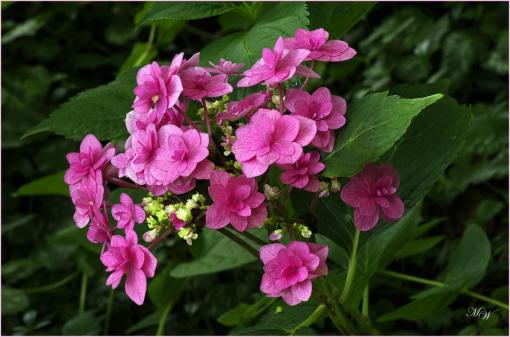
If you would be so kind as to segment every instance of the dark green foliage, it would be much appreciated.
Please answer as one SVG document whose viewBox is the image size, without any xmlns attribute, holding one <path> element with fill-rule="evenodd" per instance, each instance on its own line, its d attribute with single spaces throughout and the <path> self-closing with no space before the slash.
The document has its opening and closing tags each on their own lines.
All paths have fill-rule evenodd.
<svg viewBox="0 0 510 337">
<path fill-rule="evenodd" d="M 260 292 L 261 263 L 217 232 L 202 232 L 191 248 L 174 235 L 157 249 L 158 267 L 156 277 L 150 280 L 144 306 L 133 305 L 120 288 L 112 293 L 105 285 L 106 275 L 98 257 L 101 248 L 85 239 L 86 229 L 78 230 L 72 221 L 73 208 L 62 178 L 67 165 L 64 154 L 77 149 L 79 140 L 87 133 L 122 144 L 125 138 L 124 116 L 131 108 L 136 68 L 153 60 L 167 64 L 175 53 L 184 51 L 187 58 L 199 50 L 203 66 L 222 57 L 251 65 L 259 56 L 262 47 L 272 47 L 278 35 L 291 35 L 298 27 L 325 28 L 332 38 L 344 39 L 359 52 L 352 61 L 316 66 L 323 79 L 310 81 L 309 88 L 328 86 L 332 92 L 348 99 L 347 125 L 339 131 L 334 152 L 325 156 L 327 177 L 339 177 L 342 185 L 368 161 L 388 161 L 396 167 L 401 177 L 400 193 L 406 205 L 406 216 L 394 224 L 380 223 L 375 230 L 361 234 L 355 286 L 344 304 L 354 320 L 366 285 L 369 289 L 369 318 L 379 333 L 389 335 L 508 335 L 508 314 L 502 309 L 486 320 L 465 317 L 470 305 L 495 310 L 496 306 L 465 295 L 470 290 L 508 304 L 508 3 L 447 3 L 430 5 L 414 3 L 323 2 L 91 3 L 7 3 L 2 3 L 2 334 L 39 335 L 135 334 L 206 335 L 320 335 L 339 334 L 325 313 L 310 326 L 304 323 L 317 307 L 319 281 L 315 283 L 313 300 L 291 308 L 278 299 L 267 299 Z M 328 281 L 336 293 L 342 290 L 353 239 L 352 209 L 341 203 L 337 193 L 320 200 L 314 209 L 311 194 L 295 190 L 286 206 L 291 215 L 305 219 L 319 243 L 330 245 Z M 399 280 L 382 273 L 383 268 L 443 283 L 443 288 Z M 108 331 L 104 330 L 109 298 L 113 303 Z M 279 184 L 279 169 L 271 170 L 270 184 Z M 124 189 L 113 189 L 108 199 L 113 204 Z M 358 324 L 359 334 L 373 333 L 366 325 Z M 138 203 L 145 193 L 130 192 Z M 80 295 L 86 278 L 85 295 Z M 253 231 L 262 238 L 266 233 Z"/>
</svg>

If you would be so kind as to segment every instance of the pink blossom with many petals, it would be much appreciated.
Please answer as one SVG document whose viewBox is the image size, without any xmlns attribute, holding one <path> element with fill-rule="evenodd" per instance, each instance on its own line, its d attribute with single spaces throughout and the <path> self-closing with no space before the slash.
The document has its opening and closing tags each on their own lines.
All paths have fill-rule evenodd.
<svg viewBox="0 0 510 337">
<path fill-rule="evenodd" d="M 206 211 L 206 227 L 214 229 L 219 229 L 225 227 L 230 223 L 235 229 L 242 232 L 248 229 L 255 228 L 263 224 L 267 216 L 267 209 L 263 203 L 265 199 L 264 194 L 257 191 L 257 183 L 255 179 L 242 176 L 234 177 L 227 172 L 219 171 L 212 171 L 210 179 L 210 186 L 208 190 L 210 196 L 213 202 Z"/>
<path fill-rule="evenodd" d="M 145 131 L 148 125 L 153 124 L 157 131 L 162 125 L 171 124 L 181 127 L 183 125 L 184 115 L 179 111 L 186 112 L 188 108 L 187 102 L 179 101 L 171 108 L 166 110 L 166 112 L 158 116 L 156 112 L 152 109 L 145 113 L 142 113 L 131 111 L 126 115 L 126 128 L 131 135 L 137 131 Z"/>
<path fill-rule="evenodd" d="M 233 121 L 240 119 L 245 116 L 248 116 L 257 110 L 269 100 L 270 96 L 268 92 L 256 92 L 258 93 L 251 94 L 245 97 L 241 100 L 227 103 L 226 107 L 226 111 L 220 113 L 216 116 L 216 120 L 219 126 L 224 120 Z"/>
<path fill-rule="evenodd" d="M 246 87 L 253 86 L 262 82 L 266 85 L 276 85 L 293 77 L 296 73 L 297 69 L 306 58 L 310 52 L 304 49 L 296 49 L 292 50 L 284 48 L 283 38 L 281 37 L 276 41 L 273 52 L 269 48 L 264 48 L 262 54 L 262 58 L 255 63 L 252 67 L 244 72 L 243 73 L 244 78 L 239 81 L 237 85 L 239 87 Z"/>
<path fill-rule="evenodd" d="M 211 68 L 206 68 L 209 72 L 214 73 L 219 73 L 227 75 L 231 75 L 236 74 L 240 69 L 244 67 L 244 63 L 238 64 L 234 63 L 221 58 L 218 63 L 219 64 L 215 64 L 209 61 L 209 64 L 213 67 Z"/>
<path fill-rule="evenodd" d="M 104 189 L 101 175 L 97 173 L 96 177 L 83 179 L 78 184 L 71 185 L 70 190 L 70 195 L 75 207 L 75 212 L 73 218 L 74 221 L 79 228 L 83 228 L 95 217 L 99 214 L 100 216 L 100 209 L 102 205 L 104 196 Z"/>
<path fill-rule="evenodd" d="M 310 52 L 306 59 L 307 61 L 314 60 L 329 62 L 335 62 L 344 61 L 350 59 L 356 55 L 356 51 L 345 42 L 340 40 L 328 40 L 329 36 L 328 32 L 321 28 L 311 31 L 303 29 L 297 29 L 294 37 L 284 39 L 284 47 L 290 49 L 304 49 Z"/>
<path fill-rule="evenodd" d="M 283 183 L 312 192 L 316 192 L 319 190 L 320 184 L 319 180 L 316 175 L 324 169 L 325 165 L 319 161 L 320 159 L 320 154 L 314 150 L 313 152 L 305 153 L 300 157 L 296 163 L 292 164 L 278 165 L 285 171 L 281 174 L 280 178 Z"/>
<path fill-rule="evenodd" d="M 400 180 L 398 174 L 392 166 L 388 164 L 373 164 L 371 163 L 366 165 L 362 171 L 354 176 L 350 180 L 343 188 L 340 195 L 342 200 L 347 204 L 355 208 L 354 217 L 354 221 L 357 228 L 362 231 L 367 231 L 373 228 L 377 224 L 380 214 L 385 221 L 395 221 L 402 217 L 404 210 L 404 204 L 396 192 L 400 184 Z"/>
<path fill-rule="evenodd" d="M 159 131 L 159 140 L 161 147 L 157 150 L 155 162 L 156 164 L 152 169 L 152 175 L 158 178 L 163 184 L 168 184 L 174 181 L 179 177 L 186 177 L 191 175 L 195 170 L 200 162 L 206 159 L 209 154 L 208 146 L 209 142 L 209 136 L 205 133 L 199 132 L 195 129 L 189 129 L 184 131 L 173 125 L 165 125 Z"/>
<path fill-rule="evenodd" d="M 103 213 L 98 212 L 92 219 L 89 228 L 87 232 L 87 239 L 94 243 L 99 243 L 103 244 L 107 242 L 111 239 L 112 234 L 112 230 L 109 226 L 107 219 Z"/>
<path fill-rule="evenodd" d="M 333 131 L 344 126 L 346 121 L 345 117 L 346 107 L 346 103 L 344 99 L 338 96 L 331 95 L 329 89 L 322 87 L 315 90 L 312 94 L 300 89 L 288 89 L 286 95 L 286 108 L 295 115 L 300 115 L 311 119 L 316 122 L 317 132 L 311 144 L 320 149 L 326 152 L 332 152 L 334 145 L 334 136 Z"/>
<path fill-rule="evenodd" d="M 249 124 L 239 127 L 236 131 L 236 140 L 232 146 L 232 150 L 237 161 L 241 162 L 243 173 L 248 177 L 255 177 L 264 174 L 271 164 L 293 164 L 298 160 L 303 152 L 303 146 L 309 145 L 316 133 L 316 126 L 314 121 L 308 118 L 300 116 L 281 115 L 277 110 L 264 109 L 260 109 L 252 117 Z"/>
<path fill-rule="evenodd" d="M 312 279 L 328 274 L 328 269 L 326 262 L 328 251 L 328 247 L 313 243 L 309 243 L 297 241 L 292 241 L 286 246 L 282 244 L 278 243 L 266 245 L 260 248 L 260 257 L 264 265 L 264 272 L 260 286 L 260 290 L 265 293 L 268 297 L 281 297 L 287 304 L 292 306 L 308 300 L 312 293 Z"/>
<path fill-rule="evenodd" d="M 101 261 L 106 267 L 106 272 L 112 272 L 108 278 L 106 284 L 111 285 L 113 289 L 117 288 L 123 276 L 127 275 L 125 283 L 125 292 L 129 298 L 139 305 L 143 304 L 146 292 L 147 284 L 147 278 L 152 278 L 155 272 L 157 261 L 153 254 L 149 250 L 143 246 L 138 244 L 138 239 L 135 231 L 127 231 L 125 238 L 118 235 L 112 237 L 108 250 L 100 256 Z"/>
<path fill-rule="evenodd" d="M 89 134 L 85 136 L 80 145 L 80 152 L 72 152 L 67 154 L 66 158 L 70 166 L 64 176 L 64 181 L 70 185 L 78 183 L 84 178 L 89 177 L 94 178 L 97 173 L 101 174 L 101 170 L 107 165 L 112 157 L 115 153 L 115 148 L 109 143 L 103 148 L 101 144 L 94 135 Z"/>
<path fill-rule="evenodd" d="M 134 90 L 136 97 L 132 108 L 137 112 L 146 113 L 153 109 L 158 117 L 163 115 L 167 109 L 173 106 L 177 101 L 183 90 L 181 80 L 177 73 L 182 62 L 183 52 L 174 57 L 170 66 L 160 66 L 158 63 L 154 62 L 141 68 L 138 72 L 136 78 L 137 86 Z"/>
<path fill-rule="evenodd" d="M 112 206 L 112 216 L 117 222 L 117 228 L 125 228 L 130 230 L 134 230 L 134 223 L 140 224 L 144 222 L 145 218 L 145 213 L 142 207 L 134 203 L 130 196 L 125 193 L 120 193 L 120 204 L 116 204 Z"/>
<path fill-rule="evenodd" d="M 225 74 L 221 74 L 213 76 L 205 69 L 201 67 L 192 67 L 182 71 L 181 76 L 184 90 L 183 95 L 195 100 L 201 100 L 206 97 L 215 97 L 222 96 L 229 93 L 233 90 L 231 85 L 227 81 L 227 77 Z"/>
</svg>

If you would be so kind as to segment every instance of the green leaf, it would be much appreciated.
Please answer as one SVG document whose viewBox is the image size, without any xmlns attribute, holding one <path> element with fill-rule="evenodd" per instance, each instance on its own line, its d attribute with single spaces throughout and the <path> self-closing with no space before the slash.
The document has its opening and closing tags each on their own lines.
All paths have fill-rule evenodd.
<svg viewBox="0 0 510 337">
<path fill-rule="evenodd" d="M 412 119 L 416 116 L 425 108 L 440 99 L 443 95 L 437 94 L 421 98 L 407 99 L 396 96 L 388 96 L 387 92 L 371 94 L 352 102 L 347 112 L 347 124 L 339 132 L 334 150 L 323 159 L 326 167 L 324 175 L 328 177 L 349 177 L 355 174 L 368 162 L 375 161 L 395 144 L 404 134 L 411 123 Z"/>
<path fill-rule="evenodd" d="M 60 230 L 55 233 L 51 234 L 47 239 L 49 244 L 55 245 L 78 246 L 84 248 L 93 253 L 100 253 L 101 247 L 92 243 L 87 239 L 86 234 L 87 229 L 85 228 L 80 229 L 74 225 L 71 225 Z"/>
<path fill-rule="evenodd" d="M 276 299 L 269 298 L 265 296 L 261 296 L 258 300 L 251 304 L 244 303 L 240 303 L 239 305 L 223 314 L 218 318 L 218 322 L 226 326 L 233 326 L 250 325 L 251 321 L 252 321 L 260 315 L 270 306 L 274 303 Z"/>
<path fill-rule="evenodd" d="M 96 317 L 89 311 L 74 317 L 65 323 L 62 328 L 62 333 L 66 335 L 97 335 L 100 331 L 100 320 Z"/>
<path fill-rule="evenodd" d="M 260 58 L 263 48 L 272 48 L 274 44 L 279 36 L 288 36 L 293 35 L 296 29 L 307 27 L 308 23 L 308 13 L 306 4 L 302 2 L 294 2 L 290 3 L 282 2 L 262 3 L 252 28 L 248 30 L 227 35 L 216 40 L 205 47 L 201 52 L 201 58 L 202 62 L 212 61 L 215 62 L 220 58 L 224 58 L 234 62 L 243 63 L 247 66 L 251 66 L 256 60 Z"/>
<path fill-rule="evenodd" d="M 149 63 L 157 55 L 157 51 L 153 48 L 152 49 L 150 44 L 146 42 L 138 42 L 134 44 L 134 45 L 130 54 L 126 60 L 122 65 L 118 72 L 119 75 L 136 66 Z"/>
<path fill-rule="evenodd" d="M 157 326 L 161 317 L 161 313 L 160 311 L 156 311 L 151 314 L 145 317 L 136 323 L 132 325 L 126 330 L 125 334 L 132 334 L 139 331 L 150 327 Z"/>
<path fill-rule="evenodd" d="M 131 110 L 131 106 L 134 98 L 133 90 L 135 83 L 136 69 L 130 69 L 113 82 L 96 88 L 87 90 L 72 98 L 58 109 L 50 114 L 49 118 L 45 120 L 40 124 L 23 135 L 22 139 L 37 133 L 46 131 L 50 131 L 74 140 L 80 140 L 86 135 L 90 133 L 94 134 L 99 140 L 107 140 L 126 137 L 128 133 L 124 122 L 126 114 Z"/>
<path fill-rule="evenodd" d="M 19 188 L 16 193 L 19 196 L 25 196 L 48 195 L 56 195 L 69 196 L 69 192 L 68 185 L 64 181 L 64 172 L 59 172 L 52 175 L 41 178 L 24 185 Z"/>
<path fill-rule="evenodd" d="M 336 39 L 343 38 L 346 33 L 359 21 L 363 19 L 370 10 L 375 6 L 375 2 L 309 2 L 308 6 L 310 13 L 310 29 L 324 28 L 329 34 L 329 39 Z"/>
<path fill-rule="evenodd" d="M 172 278 L 169 274 L 174 264 L 168 264 L 165 268 L 158 273 L 155 278 L 151 280 L 148 289 L 148 293 L 149 297 L 156 308 L 163 310 L 168 304 L 171 301 L 175 303 L 178 299 L 183 288 L 185 284 L 181 279 Z"/>
<path fill-rule="evenodd" d="M 141 22 L 141 24 L 146 24 L 161 20 L 192 20 L 205 18 L 222 14 L 232 10 L 238 6 L 238 4 L 230 2 L 155 2 Z"/>
<path fill-rule="evenodd" d="M 29 300 L 27 296 L 20 290 L 11 288 L 6 286 L 2 286 L 1 291 L 2 289 L 2 295 L 1 307 L 2 315 L 13 315 L 22 312 L 28 308 L 29 304 Z"/>
<path fill-rule="evenodd" d="M 286 331 L 282 329 L 276 325 L 261 324 L 250 327 L 237 329 L 232 330 L 228 335 L 247 336 L 276 336 L 287 335 Z"/>
<path fill-rule="evenodd" d="M 234 242 L 220 233 L 214 230 L 206 230 L 200 235 L 198 240 L 204 240 L 211 243 L 210 249 L 207 250 L 203 256 L 196 258 L 189 262 L 183 262 L 178 264 L 170 273 L 171 276 L 178 278 L 214 273 L 239 267 L 252 262 L 256 261 L 256 258 Z"/>
</svg>

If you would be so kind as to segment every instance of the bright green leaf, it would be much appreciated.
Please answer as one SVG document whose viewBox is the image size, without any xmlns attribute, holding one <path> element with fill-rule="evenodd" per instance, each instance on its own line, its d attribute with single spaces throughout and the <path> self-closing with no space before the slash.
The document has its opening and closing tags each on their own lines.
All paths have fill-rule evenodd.
<svg viewBox="0 0 510 337">
<path fill-rule="evenodd" d="M 387 91 L 370 95 L 354 101 L 350 104 L 347 114 L 347 124 L 339 132 L 334 150 L 324 158 L 326 169 L 324 175 L 330 177 L 349 177 L 355 174 L 368 162 L 375 161 L 388 150 L 404 135 L 412 120 L 416 116 L 426 107 L 440 99 L 442 95 L 438 94 L 416 99 L 407 99 L 396 96 L 388 96 Z"/>
<path fill-rule="evenodd" d="M 41 178 L 33 181 L 20 187 L 17 191 L 17 195 L 22 196 L 51 195 L 56 195 L 69 196 L 69 189 L 68 185 L 64 181 L 64 172 L 60 172 L 52 175 Z"/>
<path fill-rule="evenodd" d="M 161 20 L 192 20 L 205 18 L 222 14 L 234 9 L 238 4 L 231 2 L 156 2 L 148 11 L 140 23 L 145 24 Z"/>
</svg>

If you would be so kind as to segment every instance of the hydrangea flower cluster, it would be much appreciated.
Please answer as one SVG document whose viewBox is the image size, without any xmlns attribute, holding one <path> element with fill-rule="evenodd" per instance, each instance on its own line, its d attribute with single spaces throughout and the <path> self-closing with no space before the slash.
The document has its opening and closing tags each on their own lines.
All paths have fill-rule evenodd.
<svg viewBox="0 0 510 337">
<path fill-rule="evenodd" d="M 336 62 L 348 60 L 357 54 L 345 41 L 329 40 L 328 34 L 323 28 L 312 31 L 298 29 L 293 37 L 278 37 L 273 49 L 265 48 L 260 59 L 250 68 L 243 71 L 244 65 L 223 59 L 202 68 L 198 53 L 185 60 L 183 53 L 175 55 L 169 65 L 161 65 L 154 61 L 138 70 L 132 110 L 126 114 L 126 125 L 129 135 L 122 149 L 108 144 L 104 146 L 92 135 L 87 135 L 81 143 L 80 152 L 67 154 L 69 166 L 65 176 L 76 211 L 73 219 L 79 228 L 89 225 L 87 236 L 90 241 L 103 245 L 100 259 L 109 274 L 106 284 L 116 288 L 125 275 L 125 293 L 139 306 L 144 302 L 148 278 L 154 277 L 157 261 L 151 251 L 173 233 L 191 245 L 203 230 L 216 230 L 239 243 L 241 235 L 259 245 L 259 256 L 263 265 L 263 275 L 259 289 L 269 297 L 280 297 L 291 306 L 310 299 L 315 278 L 327 275 L 328 247 L 315 243 L 313 232 L 306 224 L 287 219 L 284 204 L 293 188 L 302 189 L 322 198 L 341 189 L 337 180 L 320 179 L 319 175 L 326 167 L 321 161 L 321 152 L 332 152 L 336 134 L 346 123 L 347 102 L 323 86 L 309 93 L 306 89 L 308 80 L 321 77 L 312 70 L 315 62 Z M 341 190 L 341 200 L 354 208 L 354 223 L 361 231 L 375 227 L 380 215 L 385 221 L 395 221 L 403 215 L 404 205 L 396 193 L 399 186 L 398 174 L 388 165 L 369 164 Z M 110 204 L 112 186 L 144 190 L 148 195 L 138 204 L 126 193 L 120 193 L 118 204 Z M 237 101 L 230 101 L 229 95 L 235 87 L 254 87 L 248 95 Z M 281 186 L 267 185 L 268 170 L 279 172 Z M 263 227 L 267 229 L 267 239 L 263 240 L 245 231 Z M 289 81 L 295 77 L 305 78 L 300 87 L 292 87 Z M 208 196 L 193 191 L 200 182 L 207 188 Z M 143 228 L 143 245 L 134 230 Z M 191 115 L 198 115 L 202 119 L 192 120 Z M 111 226 L 108 211 L 115 222 Z"/>
</svg>

